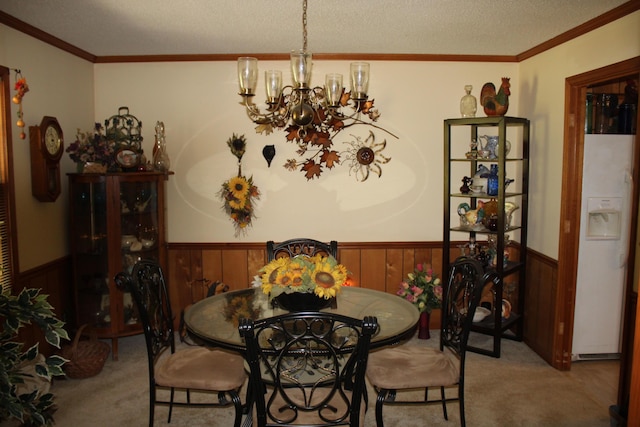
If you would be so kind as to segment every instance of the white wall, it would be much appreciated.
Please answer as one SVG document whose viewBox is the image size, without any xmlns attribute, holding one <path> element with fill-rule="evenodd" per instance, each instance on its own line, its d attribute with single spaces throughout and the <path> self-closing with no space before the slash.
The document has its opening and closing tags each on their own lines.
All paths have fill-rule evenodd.
<svg viewBox="0 0 640 427">
<path fill-rule="evenodd" d="M 320 178 L 308 181 L 301 172 L 288 172 L 282 166 L 296 148 L 287 142 L 283 131 L 277 131 L 268 136 L 258 135 L 239 101 L 235 62 L 101 64 L 95 65 L 96 117 L 102 119 L 117 113 L 118 107 L 124 105 L 143 122 L 144 148 L 150 154 L 154 138 L 154 125 L 157 120 L 165 121 L 168 149 L 175 174 L 169 181 L 169 242 L 217 242 L 283 240 L 287 238 L 305 236 L 343 241 L 441 241 L 442 235 L 443 119 L 459 116 L 459 104 L 466 84 L 473 84 L 476 97 L 485 81 L 500 83 L 500 76 L 511 76 L 513 88 L 518 88 L 518 63 L 412 62 L 372 62 L 370 93 L 382 115 L 377 124 L 400 137 L 396 139 L 380 131 L 375 131 L 377 143 L 386 138 L 387 146 L 383 153 L 393 159 L 383 167 L 381 179 L 374 175 L 364 182 L 357 182 L 345 165 L 324 172 Z M 249 146 L 242 163 L 243 174 L 252 175 L 262 194 L 256 209 L 257 218 L 245 237 L 235 238 L 231 222 L 221 209 L 222 203 L 217 196 L 220 185 L 237 172 L 237 162 L 225 143 L 233 133 L 246 135 Z M 334 71 L 348 75 L 349 62 L 315 61 L 313 84 L 323 84 L 324 74 Z M 359 126 L 345 131 L 333 142 L 336 148 L 343 151 L 352 134 L 364 139 L 368 136 L 369 127 Z M 262 147 L 274 143 L 277 153 L 270 169 L 262 156 Z M 288 77 L 288 62 L 260 62 L 260 70 L 279 68 Z M 519 93 L 514 89 L 509 114 L 517 115 Z M 258 101 L 264 100 L 261 79 Z"/>
<path fill-rule="evenodd" d="M 473 84 L 475 97 L 487 80 L 497 84 L 502 76 L 511 76 L 512 92 L 510 114 L 528 117 L 532 122 L 532 156 L 529 246 L 553 258 L 557 257 L 561 180 L 564 107 L 564 78 L 640 55 L 640 11 L 590 33 L 521 63 L 407 62 L 372 62 L 371 92 L 382 115 L 378 124 L 401 137 L 396 140 L 377 130 L 376 135 L 388 143 L 384 154 L 393 158 L 384 168 L 380 179 L 373 175 L 367 182 L 357 183 L 344 166 L 325 172 L 321 178 L 307 182 L 302 173 L 285 171 L 281 166 L 294 148 L 280 131 L 268 136 L 257 135 L 239 103 L 234 62 L 158 63 L 141 64 L 92 64 L 0 24 L 0 65 L 21 69 L 31 88 L 23 103 L 27 125 L 38 125 L 43 115 L 57 116 L 63 128 L 67 144 L 73 141 L 76 128 L 89 130 L 95 120 L 101 121 L 117 113 L 120 106 L 127 106 L 143 123 L 145 152 L 151 153 L 155 120 L 164 120 L 174 174 L 169 185 L 169 242 L 218 242 L 279 240 L 300 235 L 345 241 L 412 240 L 440 241 L 442 237 L 442 120 L 459 115 L 458 105 L 465 84 Z M 67 185 L 63 185 L 63 195 L 54 203 L 39 203 L 31 196 L 28 143 L 18 139 L 19 128 L 13 126 L 13 139 L 16 182 L 20 269 L 26 270 L 67 255 Z M 257 208 L 258 217 L 246 237 L 234 238 L 232 225 L 222 212 L 216 193 L 223 181 L 236 174 L 235 158 L 229 152 L 225 141 L 234 133 L 246 135 L 250 147 L 242 164 L 245 174 L 252 175 L 263 194 Z M 313 82 L 320 85 L 326 72 L 348 72 L 348 62 L 316 61 Z M 275 144 L 279 153 L 269 169 L 260 152 L 265 144 Z M 65 153 L 61 162 L 63 175 L 76 169 Z M 260 69 L 277 68 L 288 71 L 286 62 L 260 63 Z M 346 131 L 334 142 L 342 148 L 352 131 Z M 368 130 L 361 126 L 356 135 L 366 137 Z M 12 104 L 13 118 L 18 107 Z"/>
<path fill-rule="evenodd" d="M 68 230 L 68 220 L 67 173 L 75 170 L 74 164 L 65 153 L 61 161 L 62 195 L 53 203 L 41 203 L 31 195 L 30 159 L 28 127 L 39 125 L 43 116 L 53 116 L 57 118 L 63 130 L 66 146 L 74 140 L 77 127 L 90 126 L 94 118 L 93 64 L 0 24 L 0 64 L 9 68 L 21 70 L 22 76 L 26 78 L 30 90 L 23 98 L 23 110 L 27 136 L 25 140 L 19 139 L 20 129 L 16 125 L 18 106 L 11 103 L 13 125 L 12 130 L 15 177 L 18 253 L 21 272 L 65 256 L 69 253 L 67 240 Z M 12 71 L 10 87 L 12 92 L 15 81 Z"/>
<path fill-rule="evenodd" d="M 640 55 L 640 11 L 622 18 L 612 23 L 520 63 L 519 74 L 521 86 L 517 89 L 520 94 L 519 109 L 523 116 L 530 118 L 532 126 L 531 164 L 530 183 L 528 246 L 552 258 L 557 259 L 558 253 L 564 130 L 565 82 L 566 78 L 635 57 Z"/>
</svg>

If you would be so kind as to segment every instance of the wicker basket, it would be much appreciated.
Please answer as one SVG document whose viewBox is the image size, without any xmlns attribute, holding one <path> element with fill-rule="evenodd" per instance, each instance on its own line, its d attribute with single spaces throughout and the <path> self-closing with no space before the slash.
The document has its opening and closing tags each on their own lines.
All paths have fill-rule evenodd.
<svg viewBox="0 0 640 427">
<path fill-rule="evenodd" d="M 110 346 L 106 343 L 98 340 L 95 334 L 92 333 L 90 339 L 81 341 L 78 339 L 81 337 L 83 329 L 88 325 L 85 324 L 80 327 L 71 346 L 62 346 L 62 357 L 69 360 L 63 367 L 66 374 L 69 378 L 79 379 L 91 377 L 100 373 L 110 352 Z"/>
</svg>

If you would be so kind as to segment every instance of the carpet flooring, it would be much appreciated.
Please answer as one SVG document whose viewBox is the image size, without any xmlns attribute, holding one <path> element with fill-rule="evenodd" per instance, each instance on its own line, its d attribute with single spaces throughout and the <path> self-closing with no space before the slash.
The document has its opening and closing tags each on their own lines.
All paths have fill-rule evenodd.
<svg viewBox="0 0 640 427">
<path fill-rule="evenodd" d="M 523 343 L 503 340 L 502 357 L 498 359 L 468 352 L 466 378 L 466 424 L 471 427 L 520 426 L 577 427 L 604 427 L 609 425 L 608 407 L 616 401 L 604 402 L 599 390 L 569 372 L 562 372 L 552 368 Z M 148 425 L 148 377 L 146 353 L 143 335 L 123 338 L 119 342 L 119 361 L 108 359 L 101 373 L 92 378 L 55 380 L 51 388 L 58 408 L 54 416 L 57 426 L 124 426 L 139 427 Z M 449 421 L 444 420 L 440 406 L 389 406 L 384 409 L 385 426 L 392 427 L 459 426 L 458 403 L 450 403 L 448 407 Z M 174 408 L 171 424 L 167 424 L 168 407 L 156 407 L 155 426 L 217 426 L 231 427 L 233 418 L 233 408 L 214 409 L 190 408 Z M 365 427 L 375 427 L 374 407 L 376 394 L 369 390 L 369 408 L 365 420 Z M 438 346 L 437 330 L 429 340 L 410 339 L 405 345 Z M 485 337 L 471 337 L 482 341 Z"/>
</svg>

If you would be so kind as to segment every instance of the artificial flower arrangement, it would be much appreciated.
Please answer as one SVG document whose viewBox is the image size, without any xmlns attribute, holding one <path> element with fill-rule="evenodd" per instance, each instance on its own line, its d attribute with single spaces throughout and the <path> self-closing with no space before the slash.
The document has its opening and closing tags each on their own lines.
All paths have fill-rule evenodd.
<svg viewBox="0 0 640 427">
<path fill-rule="evenodd" d="M 259 198 L 259 192 L 257 186 L 253 185 L 252 177 L 247 178 L 241 175 L 234 177 L 223 183 L 220 196 L 224 201 L 224 210 L 230 217 L 233 221 L 236 229 L 236 236 L 246 229 L 247 226 L 251 225 L 251 221 L 255 216 L 253 208 L 254 199 Z"/>
<path fill-rule="evenodd" d="M 334 257 L 317 254 L 311 257 L 304 255 L 299 255 L 293 258 L 285 257 L 278 258 L 265 265 L 259 272 L 257 282 L 261 287 L 264 293 L 274 298 L 284 293 L 312 293 L 322 298 L 327 299 L 333 298 L 339 293 L 341 288 L 347 282 L 348 271 L 344 265 L 338 263 Z"/>
<path fill-rule="evenodd" d="M 257 186 L 254 185 L 252 177 L 248 178 L 242 175 L 241 168 L 241 160 L 246 148 L 246 141 L 244 136 L 238 136 L 234 135 L 226 142 L 231 151 L 238 159 L 238 174 L 223 183 L 219 195 L 223 202 L 223 208 L 226 213 L 232 219 L 235 229 L 235 237 L 246 231 L 246 227 L 251 225 L 252 220 L 255 216 L 254 209 L 254 201 L 259 199 L 260 194 Z"/>
<path fill-rule="evenodd" d="M 424 263 L 416 265 L 413 273 L 409 273 L 406 280 L 401 283 L 396 294 L 406 299 L 415 305 L 421 313 L 425 312 L 429 313 L 433 310 L 441 307 L 443 292 L 441 281 L 436 275 L 428 264 Z"/>
<path fill-rule="evenodd" d="M 96 123 L 92 132 L 84 132 L 79 129 L 77 131 L 76 140 L 67 147 L 66 151 L 71 159 L 76 163 L 83 164 L 91 162 L 103 164 L 109 167 L 115 163 L 115 148 L 113 143 L 107 139 L 103 127 L 100 123 Z"/>
</svg>

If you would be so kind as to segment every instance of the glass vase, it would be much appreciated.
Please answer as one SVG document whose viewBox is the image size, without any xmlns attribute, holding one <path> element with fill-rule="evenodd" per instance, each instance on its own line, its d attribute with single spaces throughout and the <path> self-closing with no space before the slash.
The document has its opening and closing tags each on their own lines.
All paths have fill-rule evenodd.
<svg viewBox="0 0 640 427">
<path fill-rule="evenodd" d="M 153 150 L 153 166 L 156 171 L 164 172 L 168 172 L 170 169 L 170 160 L 168 154 L 166 150 L 166 144 L 164 130 L 164 126 L 163 122 L 158 121 L 155 128 L 156 132 L 155 139 L 155 144 Z"/>
<path fill-rule="evenodd" d="M 477 109 L 477 101 L 475 97 L 471 95 L 471 91 L 473 87 L 472 85 L 465 85 L 464 89 L 466 93 L 461 99 L 460 104 L 460 113 L 463 118 L 468 117 L 475 117 Z"/>
</svg>

